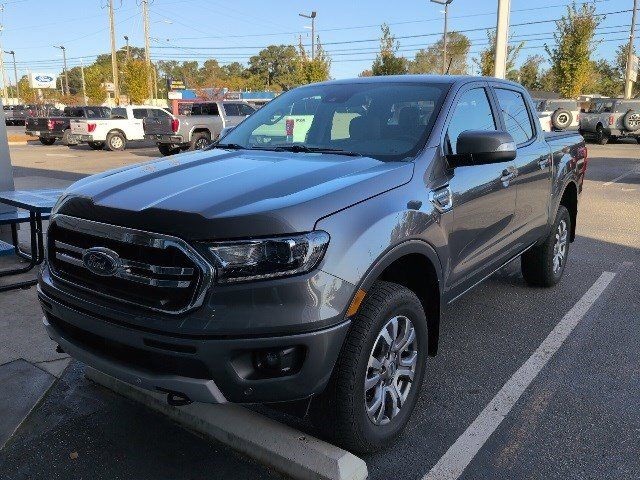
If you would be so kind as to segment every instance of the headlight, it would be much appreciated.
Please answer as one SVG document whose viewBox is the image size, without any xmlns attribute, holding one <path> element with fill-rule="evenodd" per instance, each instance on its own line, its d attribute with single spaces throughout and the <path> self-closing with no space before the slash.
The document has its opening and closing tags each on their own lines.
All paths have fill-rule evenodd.
<svg viewBox="0 0 640 480">
<path fill-rule="evenodd" d="M 219 283 L 226 283 L 289 276 L 310 271 L 320 262 L 329 242 L 329 234 L 323 231 L 314 231 L 308 233 L 294 236 L 238 241 L 222 242 L 209 245 L 209 249 L 214 259 L 217 272 L 216 278 Z"/>
</svg>

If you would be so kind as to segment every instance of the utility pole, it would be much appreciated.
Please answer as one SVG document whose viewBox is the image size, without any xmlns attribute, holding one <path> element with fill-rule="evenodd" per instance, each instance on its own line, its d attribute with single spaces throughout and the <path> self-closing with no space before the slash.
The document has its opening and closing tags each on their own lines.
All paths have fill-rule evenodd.
<svg viewBox="0 0 640 480">
<path fill-rule="evenodd" d="M 449 4 L 451 4 L 453 0 L 430 0 L 431 2 L 439 4 L 444 6 L 444 21 L 443 44 L 443 51 L 441 73 L 445 75 L 448 69 L 447 60 L 447 54 L 448 32 L 448 8 Z"/>
<path fill-rule="evenodd" d="M 310 15 L 303 14 L 299 14 L 299 16 L 306 18 L 311 19 L 311 56 L 312 62 L 315 58 L 315 19 L 317 15 L 317 11 L 312 11 Z"/>
<path fill-rule="evenodd" d="M 126 61 L 128 62 L 130 59 L 129 39 L 130 38 L 126 35 L 124 35 L 124 37 L 126 44 Z"/>
<path fill-rule="evenodd" d="M 15 84 L 16 95 L 16 99 L 19 104 L 19 96 L 20 98 L 19 89 L 17 71 L 15 56 L 15 52 L 12 50 L 3 52 L 12 55 L 13 61 L 13 65 Z"/>
<path fill-rule="evenodd" d="M 634 61 L 634 46 L 635 32 L 637 8 L 637 0 L 634 0 L 634 4 L 632 18 L 627 57 L 626 73 L 625 78 L 625 83 L 624 98 L 629 100 L 632 96 L 633 86 L 633 82 L 637 80 L 637 71 L 633 70 L 637 65 L 637 61 Z"/>
<path fill-rule="evenodd" d="M 153 94 L 153 90 L 151 73 L 150 50 L 150 45 L 148 9 L 148 0 L 142 0 L 143 16 L 144 27 L 145 43 L 145 58 L 146 70 L 148 93 L 148 98 L 151 99 Z"/>
<path fill-rule="evenodd" d="M 0 53 L 0 71 L 1 69 L 3 88 L 2 86 L 3 103 L 6 105 L 8 101 L 7 82 L 7 78 L 4 63 L 3 55 Z M 2 52 L 1 39 L 1 33 L 3 29 L 3 25 L 0 25 L 0 52 Z M 4 9 L 0 6 L 0 12 Z"/>
<path fill-rule="evenodd" d="M 115 30 L 113 0 L 109 0 L 110 33 L 111 41 L 111 48 L 112 72 L 114 88 L 115 104 L 119 105 L 120 94 L 119 89 L 119 79 L 117 63 L 116 50 Z"/>
<path fill-rule="evenodd" d="M 82 89 L 84 105 L 88 105 L 88 101 L 86 93 L 86 87 L 84 71 L 84 63 L 82 57 L 81 60 L 81 75 Z"/>
<path fill-rule="evenodd" d="M 510 11 L 510 0 L 499 0 L 497 16 L 496 41 L 494 63 L 494 76 L 497 78 L 506 78 L 506 66 L 508 50 L 509 23 Z"/>
<path fill-rule="evenodd" d="M 66 92 L 66 96 L 70 94 L 69 90 L 68 79 L 67 69 L 66 56 L 66 49 L 65 47 L 61 45 L 62 46 L 54 46 L 54 48 L 57 48 L 62 50 L 63 58 L 63 72 L 65 81 L 65 85 L 63 89 L 63 96 Z"/>
</svg>

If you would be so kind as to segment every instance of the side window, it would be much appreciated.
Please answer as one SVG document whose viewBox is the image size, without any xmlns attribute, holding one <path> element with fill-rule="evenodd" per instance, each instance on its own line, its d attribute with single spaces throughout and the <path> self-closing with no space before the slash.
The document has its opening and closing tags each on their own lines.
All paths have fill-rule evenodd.
<svg viewBox="0 0 640 480">
<path fill-rule="evenodd" d="M 202 115 L 202 106 L 198 104 L 194 104 L 191 106 L 190 113 L 192 115 Z"/>
<path fill-rule="evenodd" d="M 526 103 L 523 96 L 520 92 L 499 88 L 495 89 L 507 132 L 512 136 L 517 145 L 524 143 L 533 138 L 533 128 Z"/>
<path fill-rule="evenodd" d="M 255 109 L 250 106 L 246 104 L 240 104 L 239 107 L 240 111 L 240 115 L 247 116 L 245 115 L 250 115 L 255 112 Z"/>
<path fill-rule="evenodd" d="M 126 119 L 128 118 L 127 111 L 125 108 L 118 107 L 111 109 L 111 118 L 118 119 Z"/>
<path fill-rule="evenodd" d="M 146 109 L 133 109 L 133 117 L 136 119 L 143 119 L 148 117 L 148 110 Z"/>
<path fill-rule="evenodd" d="M 240 114 L 237 104 L 224 104 L 224 109 L 226 117 L 227 116 L 239 116 Z"/>
<path fill-rule="evenodd" d="M 495 121 L 486 92 L 484 88 L 474 88 L 464 93 L 459 99 L 450 122 L 447 132 L 449 150 L 454 154 L 456 153 L 457 141 L 459 134 L 468 130 L 497 130 Z"/>
</svg>

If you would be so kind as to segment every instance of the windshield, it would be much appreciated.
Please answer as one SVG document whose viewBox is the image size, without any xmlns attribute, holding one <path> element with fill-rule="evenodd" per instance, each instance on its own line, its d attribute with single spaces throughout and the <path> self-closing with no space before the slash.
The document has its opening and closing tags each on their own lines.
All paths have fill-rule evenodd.
<svg viewBox="0 0 640 480">
<path fill-rule="evenodd" d="M 297 88 L 281 95 L 250 116 L 222 139 L 220 143 L 228 145 L 232 144 L 237 148 L 276 150 L 291 148 L 296 151 L 315 150 L 339 151 L 392 161 L 415 156 L 425 143 L 439 110 L 448 85 L 438 84 L 389 83 L 365 83 L 318 85 Z"/>
</svg>

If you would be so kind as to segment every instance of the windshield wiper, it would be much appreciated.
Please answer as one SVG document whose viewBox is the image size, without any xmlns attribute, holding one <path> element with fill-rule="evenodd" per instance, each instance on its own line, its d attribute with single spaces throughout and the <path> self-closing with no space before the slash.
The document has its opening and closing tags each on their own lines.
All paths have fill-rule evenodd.
<svg viewBox="0 0 640 480">
<path fill-rule="evenodd" d="M 242 145 L 234 143 L 225 143 L 227 144 L 219 143 L 213 143 L 210 148 L 214 148 L 227 149 L 231 150 L 248 149 Z"/>
<path fill-rule="evenodd" d="M 343 149 L 334 148 L 314 147 L 310 147 L 303 145 L 291 145 L 289 146 L 280 146 L 276 147 L 278 151 L 288 151 L 296 153 L 322 153 L 343 155 L 350 156 L 364 156 L 357 152 L 343 150 Z"/>
</svg>

